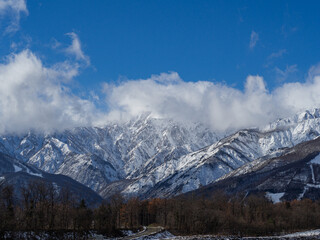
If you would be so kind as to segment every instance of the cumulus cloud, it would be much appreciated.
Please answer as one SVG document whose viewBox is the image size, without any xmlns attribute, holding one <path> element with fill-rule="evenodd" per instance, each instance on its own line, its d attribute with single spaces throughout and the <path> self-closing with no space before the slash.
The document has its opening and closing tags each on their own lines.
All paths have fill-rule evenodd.
<svg viewBox="0 0 320 240">
<path fill-rule="evenodd" d="M 290 109 L 294 112 L 300 110 L 311 109 L 316 107 L 320 108 L 320 75 L 312 77 L 312 80 L 302 83 L 297 82 L 295 83 L 289 83 L 285 84 L 277 89 L 276 89 L 274 94 L 277 102 L 281 108 Z"/>
<path fill-rule="evenodd" d="M 202 122 L 211 126 L 216 130 L 221 131 L 233 128 L 245 127 L 254 124 L 258 121 L 263 121 L 268 112 L 273 112 L 272 108 L 261 108 L 262 104 L 273 100 L 268 94 L 262 77 L 258 76 L 248 76 L 244 92 L 227 86 L 204 81 L 194 82 L 185 82 L 181 80 L 178 74 L 173 72 L 169 74 L 163 74 L 144 80 L 127 81 L 118 86 L 106 86 L 108 94 L 108 101 L 113 108 L 109 116 L 128 118 L 146 112 L 150 112 L 156 117 L 167 117 L 185 121 Z M 158 82 L 159 77 L 162 79 L 167 76 L 170 81 Z"/>
<path fill-rule="evenodd" d="M 90 102 L 73 95 L 71 91 L 62 83 L 77 75 L 77 69 L 66 62 L 55 65 L 49 68 L 44 66 L 38 57 L 28 50 L 25 50 L 17 54 L 13 54 L 6 58 L 6 62 L 0 64 L 0 133 L 21 133 L 33 129 L 37 131 L 51 131 L 91 124 L 96 111 L 94 105 Z"/>
<path fill-rule="evenodd" d="M 154 117 L 168 117 L 183 121 L 188 121 L 201 122 L 210 126 L 217 131 L 233 130 L 242 128 L 262 126 L 280 117 L 284 117 L 292 115 L 302 110 L 316 107 L 320 107 L 320 75 L 313 75 L 312 81 L 307 81 L 304 83 L 291 83 L 285 84 L 271 92 L 267 88 L 262 76 L 248 76 L 245 83 L 245 89 L 242 91 L 225 85 L 212 83 L 207 81 L 189 82 L 184 82 L 176 72 L 157 75 L 153 75 L 148 79 L 128 80 L 116 86 L 105 84 L 105 90 L 110 108 L 109 118 L 116 119 L 126 119 L 147 112 L 151 112 Z M 317 72 L 320 68 L 313 68 L 312 72 Z"/>
<path fill-rule="evenodd" d="M 252 127 L 258 127 L 282 117 L 290 116 L 300 111 L 320 106 L 320 65 L 311 67 L 305 82 L 287 83 L 270 92 L 262 76 L 248 76 L 244 85 L 244 91 L 223 84 L 219 84 L 207 81 L 185 82 L 176 72 L 162 73 L 158 75 L 152 75 L 149 79 L 127 80 L 115 85 L 105 83 L 103 89 L 107 102 L 107 111 L 103 112 L 98 110 L 95 104 L 101 104 L 102 99 L 93 90 L 88 93 L 91 97 L 87 100 L 73 94 L 71 89 L 67 87 L 70 80 L 78 75 L 78 65 L 67 62 L 61 62 L 49 67 L 43 65 L 42 61 L 28 49 L 19 53 L 10 55 L 0 66 L 0 133 L 23 133 L 32 130 L 48 132 L 81 126 L 105 125 L 109 121 L 117 121 L 126 120 L 149 111 L 156 118 L 171 118 L 181 121 L 201 122 L 209 126 L 217 132 Z"/>
<path fill-rule="evenodd" d="M 67 33 L 67 35 L 72 39 L 72 43 L 69 47 L 65 49 L 66 53 L 67 53 L 75 57 L 77 59 L 75 60 L 83 61 L 87 64 L 85 65 L 90 65 L 90 58 L 84 54 L 81 47 L 81 43 L 79 38 L 77 34 L 73 32 Z"/>
<path fill-rule="evenodd" d="M 250 49 L 254 49 L 254 48 L 256 45 L 259 39 L 259 34 L 254 31 L 252 31 L 250 37 L 249 47 Z"/>
<path fill-rule="evenodd" d="M 73 94 L 66 84 L 78 74 L 78 65 L 65 62 L 59 63 L 47 68 L 37 56 L 27 49 L 19 53 L 10 55 L 4 63 L 0 64 L 0 133 L 23 133 L 31 129 L 47 132 L 80 126 L 104 125 L 109 121 L 117 121 L 126 120 L 149 111 L 154 117 L 163 118 L 171 118 L 181 121 L 201 122 L 209 126 L 217 132 L 252 127 L 258 127 L 282 117 L 290 116 L 300 111 L 320 106 L 320 65 L 313 66 L 310 70 L 306 81 L 302 83 L 287 83 L 270 92 L 262 76 L 248 76 L 244 85 L 244 91 L 223 84 L 219 84 L 207 81 L 185 82 L 176 72 L 162 73 L 158 75 L 152 75 L 149 79 L 127 80 L 115 85 L 105 83 L 103 89 L 106 96 L 108 111 L 103 112 L 98 110 L 95 104 L 101 104 L 102 99 L 94 92 L 89 92 L 92 100 L 87 100 Z"/>
<path fill-rule="evenodd" d="M 0 0 L 0 16 L 10 15 L 11 19 L 9 26 L 6 27 L 5 33 L 8 33 L 15 32 L 19 29 L 19 25 L 20 19 L 22 13 L 27 15 L 28 13 L 25 0 Z"/>
</svg>

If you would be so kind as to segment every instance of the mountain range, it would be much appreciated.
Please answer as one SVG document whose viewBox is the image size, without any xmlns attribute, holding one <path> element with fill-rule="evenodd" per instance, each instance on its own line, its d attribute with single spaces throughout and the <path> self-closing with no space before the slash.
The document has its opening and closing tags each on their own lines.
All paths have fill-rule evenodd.
<svg viewBox="0 0 320 240">
<path fill-rule="evenodd" d="M 90 192 L 92 202 L 101 198 L 107 198 L 116 193 L 122 193 L 125 197 L 136 196 L 141 198 L 164 197 L 171 197 L 193 191 L 201 195 L 222 188 L 231 193 L 242 192 L 263 192 L 272 199 L 294 199 L 306 197 L 318 197 L 315 189 L 319 189 L 318 182 L 320 167 L 318 140 L 320 133 L 320 109 L 313 109 L 271 123 L 266 126 L 219 133 L 200 123 L 192 123 L 152 117 L 148 112 L 125 122 L 111 122 L 102 127 L 79 127 L 61 132 L 43 133 L 32 131 L 22 135 L 10 134 L 0 136 L 0 185 L 10 182 L 14 183 L 13 176 L 20 182 L 28 178 L 44 178 L 53 183 L 69 182 L 76 190 Z"/>
</svg>

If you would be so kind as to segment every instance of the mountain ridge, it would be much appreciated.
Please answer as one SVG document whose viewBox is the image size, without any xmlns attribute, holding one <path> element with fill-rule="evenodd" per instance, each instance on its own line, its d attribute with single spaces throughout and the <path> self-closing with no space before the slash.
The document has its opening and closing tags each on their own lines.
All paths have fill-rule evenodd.
<svg viewBox="0 0 320 240">
<path fill-rule="evenodd" d="M 257 159 L 255 164 L 250 163 L 241 167 L 213 183 L 186 194 L 187 195 L 194 195 L 210 197 L 214 192 L 221 191 L 231 195 L 242 194 L 245 196 L 252 194 L 263 194 L 270 198 L 272 201 L 277 202 L 284 200 L 290 201 L 296 199 L 308 198 L 315 200 L 320 199 L 320 137 L 317 137 L 316 139 L 301 143 L 287 150 L 283 155 L 265 160 Z"/>
<path fill-rule="evenodd" d="M 294 147 L 298 144 L 312 140 L 320 136 L 320 109 L 314 109 L 309 111 L 305 111 L 288 118 L 280 119 L 263 127 L 257 128 L 243 129 L 230 134 L 218 134 L 202 124 L 196 123 L 183 123 L 168 119 L 153 118 L 150 114 L 145 114 L 123 123 L 110 123 L 102 127 L 80 127 L 59 133 L 45 134 L 38 134 L 30 132 L 22 136 L 8 135 L 0 137 L 0 151 L 10 156 L 48 173 L 66 175 L 92 189 L 105 198 L 109 197 L 115 193 L 120 193 L 127 197 L 136 196 L 141 198 L 162 197 L 170 197 L 185 193 L 213 183 L 242 167 L 254 164 L 257 159 L 265 160 L 283 155 L 287 149 Z"/>
</svg>

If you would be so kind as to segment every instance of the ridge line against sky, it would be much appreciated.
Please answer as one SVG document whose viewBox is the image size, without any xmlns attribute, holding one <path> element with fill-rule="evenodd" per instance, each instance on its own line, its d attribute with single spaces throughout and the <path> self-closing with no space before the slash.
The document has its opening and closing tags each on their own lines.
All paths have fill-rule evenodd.
<svg viewBox="0 0 320 240">
<path fill-rule="evenodd" d="M 102 63 L 104 59 L 96 58 L 96 53 L 90 54 L 95 51 L 104 52 L 100 47 L 86 44 L 100 37 L 84 33 L 86 29 L 77 30 L 78 22 L 70 20 L 64 25 L 75 24 L 67 30 L 58 23 L 55 23 L 56 28 L 61 28 L 59 35 L 55 35 L 57 31 L 41 29 L 35 19 L 41 18 L 48 6 L 53 4 L 44 1 L 0 0 L 1 36 L 2 47 L 0 52 L 3 60 L 0 66 L 0 133 L 22 133 L 32 129 L 38 131 L 52 131 L 81 126 L 103 125 L 110 121 L 121 121 L 149 111 L 156 117 L 167 117 L 182 121 L 202 122 L 217 131 L 233 130 L 241 128 L 262 126 L 280 117 L 290 116 L 302 110 L 320 107 L 320 66 L 318 57 L 308 58 L 308 67 L 303 75 L 297 63 L 290 62 L 281 67 L 275 64 L 292 53 L 286 46 L 277 47 L 271 51 L 260 52 L 265 48 L 266 29 L 250 28 L 241 47 L 249 54 L 265 55 L 264 60 L 260 61 L 261 69 L 273 69 L 275 81 L 272 85 L 260 72 L 252 75 L 250 70 L 241 81 L 245 81 L 243 87 L 237 82 L 190 79 L 185 80 L 176 69 L 168 69 L 142 78 L 132 79 L 128 76 L 111 80 L 100 70 L 106 68 L 111 72 L 118 71 Z M 207 1 L 194 2 L 189 0 L 184 4 L 176 2 L 186 8 L 178 11 L 189 13 L 191 4 L 193 10 L 204 11 L 211 3 Z M 246 13 L 255 3 L 250 1 L 244 9 L 237 5 L 237 25 L 240 29 L 246 18 Z M 281 24 L 281 36 L 285 39 L 303 30 L 293 25 Z M 145 1 L 138 1 L 134 4 L 125 1 L 122 3 L 131 6 L 154 9 L 153 5 Z M 293 14 L 287 1 L 280 3 L 285 6 L 282 10 L 285 16 Z M 217 1 L 214 7 L 224 11 L 230 9 L 222 2 Z M 112 1 L 106 1 L 105 9 L 120 7 Z M 91 24 L 90 17 L 83 16 L 81 24 Z M 155 6 L 168 5 L 166 1 L 160 2 L 154 1 Z M 193 51 L 192 47 L 181 53 L 182 57 Z M 99 15 L 99 6 L 91 5 L 97 13 L 97 17 L 104 17 Z M 75 12 L 71 11 L 69 18 L 78 19 Z M 134 36 L 130 35 L 132 43 L 131 48 L 135 49 Z M 44 30 L 48 31 L 43 39 L 42 35 Z M 164 27 L 159 23 L 153 23 L 158 27 Z M 129 52 L 127 56 L 129 60 L 133 55 Z M 80 0 L 79 6 L 87 4 Z M 200 63 L 193 68 L 202 68 Z M 262 6 L 258 13 L 266 9 Z M 211 26 L 201 26 L 205 30 Z M 155 46 L 155 55 L 159 49 Z M 137 22 L 138 30 L 142 27 Z M 45 18 L 41 24 L 47 23 Z M 141 48 L 137 42 L 137 50 Z M 151 70 L 146 69 L 144 75 Z M 240 35 L 239 42 L 244 38 Z M 65 37 L 66 41 L 58 40 Z M 58 1 L 56 8 L 62 2 Z M 199 45 L 193 47 L 199 50 Z M 131 31 L 124 27 L 122 30 Z M 167 34 L 171 34 L 170 27 Z M 171 8 L 177 7 L 174 3 Z M 58 18 L 61 13 L 56 13 Z M 186 63 L 186 68 L 191 67 Z M 281 11 L 275 8 L 275 12 Z M 306 50 L 309 46 L 303 46 Z M 251 67 L 255 69 L 255 63 Z M 225 33 L 227 38 L 229 33 Z M 106 54 L 106 59 L 110 56 Z"/>
</svg>

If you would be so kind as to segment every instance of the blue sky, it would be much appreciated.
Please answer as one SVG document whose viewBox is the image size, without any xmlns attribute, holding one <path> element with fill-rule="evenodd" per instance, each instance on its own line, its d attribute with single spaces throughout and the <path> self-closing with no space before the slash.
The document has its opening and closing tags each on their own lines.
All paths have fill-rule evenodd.
<svg viewBox="0 0 320 240">
<path fill-rule="evenodd" d="M 1 58 L 0 71 L 0 132 L 15 130 L 21 125 L 21 131 L 32 128 L 55 129 L 61 126 L 70 127 L 81 125 L 103 123 L 108 120 L 121 118 L 125 115 L 132 116 L 148 111 L 158 116 L 201 121 L 220 131 L 235 128 L 258 126 L 303 110 L 320 106 L 320 49 L 318 45 L 320 41 L 320 1 L 314 1 L 181 1 L 131 1 L 81 1 L 0 0 L 0 54 Z"/>
<path fill-rule="evenodd" d="M 320 3 L 316 1 L 151 1 L 68 1 L 61 0 L 48 1 L 27 1 L 28 15 L 21 14 L 20 31 L 1 37 L 1 55 L 9 54 L 9 47 L 12 42 L 28 41 L 30 48 L 38 54 L 44 56 L 44 62 L 49 64 L 64 56 L 60 52 L 49 48 L 53 41 L 68 45 L 70 40 L 65 34 L 71 32 L 78 34 L 83 46 L 83 51 L 91 58 L 91 66 L 83 70 L 78 78 L 79 82 L 89 88 L 103 81 L 117 81 L 121 76 L 131 79 L 146 78 L 153 74 L 171 71 L 178 72 L 182 79 L 189 81 L 205 80 L 225 83 L 241 89 L 246 77 L 250 74 L 263 75 L 269 89 L 289 81 L 302 81 L 310 66 L 318 63 L 320 35 L 319 27 L 320 19 Z M 250 39 L 253 32 L 257 35 L 256 43 L 250 46 Z"/>
</svg>

